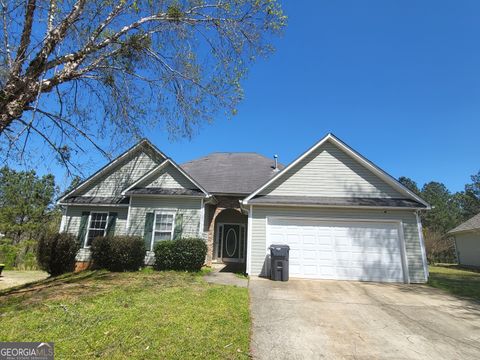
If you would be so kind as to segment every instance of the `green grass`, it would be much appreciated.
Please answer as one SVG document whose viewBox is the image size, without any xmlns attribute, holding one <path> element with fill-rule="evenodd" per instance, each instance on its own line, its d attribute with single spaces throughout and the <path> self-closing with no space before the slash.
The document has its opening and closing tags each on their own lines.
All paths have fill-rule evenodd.
<svg viewBox="0 0 480 360">
<path fill-rule="evenodd" d="M 149 359 L 186 359 L 190 358 L 211 359 L 240 359 L 248 357 L 250 324 L 247 289 L 234 287 L 207 284 L 200 274 L 169 272 L 157 272 L 148 269 L 135 273 L 111 273 L 104 271 L 87 271 L 76 274 L 68 274 L 55 279 L 49 279 L 0 293 L 0 333 L 3 341 L 55 341 L 55 354 L 58 359 L 70 358 Z"/>
<path fill-rule="evenodd" d="M 249 278 L 248 275 L 247 275 L 244 273 L 234 273 L 237 278 L 243 279 L 247 279 Z"/>
<path fill-rule="evenodd" d="M 455 295 L 463 297 L 468 297 L 480 301 L 480 272 L 468 269 L 464 269 L 453 265 L 449 266 L 430 266 L 430 274 L 428 284 L 431 286 L 445 290 Z"/>
</svg>

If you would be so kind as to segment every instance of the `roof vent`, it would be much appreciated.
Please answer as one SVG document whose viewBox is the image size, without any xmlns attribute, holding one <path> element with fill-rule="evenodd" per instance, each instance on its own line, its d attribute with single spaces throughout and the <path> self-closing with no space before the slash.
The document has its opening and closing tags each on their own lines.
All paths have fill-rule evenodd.
<svg viewBox="0 0 480 360">
<path fill-rule="evenodd" d="M 278 155 L 275 154 L 273 157 L 274 157 L 274 171 L 278 171 L 279 170 L 278 167 Z"/>
</svg>

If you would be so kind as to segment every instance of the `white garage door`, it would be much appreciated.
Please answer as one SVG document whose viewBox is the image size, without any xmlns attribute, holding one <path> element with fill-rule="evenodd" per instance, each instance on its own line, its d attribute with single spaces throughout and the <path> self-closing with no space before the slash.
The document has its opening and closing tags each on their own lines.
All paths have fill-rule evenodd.
<svg viewBox="0 0 480 360">
<path fill-rule="evenodd" d="M 400 244 L 397 224 L 380 222 L 325 221 L 290 219 L 275 219 L 269 218 L 267 232 L 267 249 L 270 244 L 286 244 L 290 246 L 290 259 L 289 264 L 290 276 L 294 277 L 328 279 L 404 282 L 404 278 L 402 262 L 402 253 Z"/>
</svg>

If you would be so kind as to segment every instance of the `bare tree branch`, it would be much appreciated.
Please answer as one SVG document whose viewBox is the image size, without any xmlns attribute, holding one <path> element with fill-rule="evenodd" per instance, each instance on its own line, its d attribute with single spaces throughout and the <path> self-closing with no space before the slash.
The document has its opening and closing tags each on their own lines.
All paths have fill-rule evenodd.
<svg viewBox="0 0 480 360">
<path fill-rule="evenodd" d="M 140 136 L 146 131 L 161 129 L 173 138 L 177 136 L 191 137 L 204 121 L 210 123 L 219 111 L 234 115 L 238 103 L 243 97 L 241 81 L 256 58 L 271 53 L 270 36 L 279 34 L 287 21 L 277 0 L 187 0 L 183 1 L 171 0 L 156 1 L 144 0 L 64 0 L 0 0 L 4 50 L 0 49 L 3 60 L 0 76 L 0 145 L 1 153 L 25 159 L 31 137 L 36 136 L 55 153 L 61 163 L 73 170 L 71 154 L 84 151 L 85 145 L 107 157 L 107 151 L 100 144 L 102 140 L 112 139 L 121 143 Z"/>
<path fill-rule="evenodd" d="M 25 54 L 30 43 L 35 10 L 36 6 L 36 0 L 28 0 L 26 8 L 25 18 L 24 25 L 21 38 L 16 57 L 14 63 L 12 67 L 12 74 L 17 75 L 20 71 L 25 59 Z"/>
<path fill-rule="evenodd" d="M 7 15 L 8 9 L 7 4 L 5 0 L 1 0 L 0 3 L 2 10 L 2 14 L 3 36 L 3 40 L 6 54 L 6 58 L 7 64 L 10 68 L 12 65 L 12 61 L 11 54 L 10 45 L 8 37 L 8 24 Z"/>
</svg>

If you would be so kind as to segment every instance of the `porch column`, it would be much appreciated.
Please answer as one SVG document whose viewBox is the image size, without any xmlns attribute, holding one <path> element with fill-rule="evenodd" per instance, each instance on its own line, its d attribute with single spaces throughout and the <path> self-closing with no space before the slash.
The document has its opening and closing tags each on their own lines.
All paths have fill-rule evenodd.
<svg viewBox="0 0 480 360">
<path fill-rule="evenodd" d="M 211 218 L 208 230 L 207 245 L 207 264 L 209 267 L 212 263 L 214 247 L 215 233 L 215 228 L 216 218 L 220 212 L 224 210 L 224 208 L 220 207 L 216 207 L 214 211 L 213 215 Z"/>
</svg>

